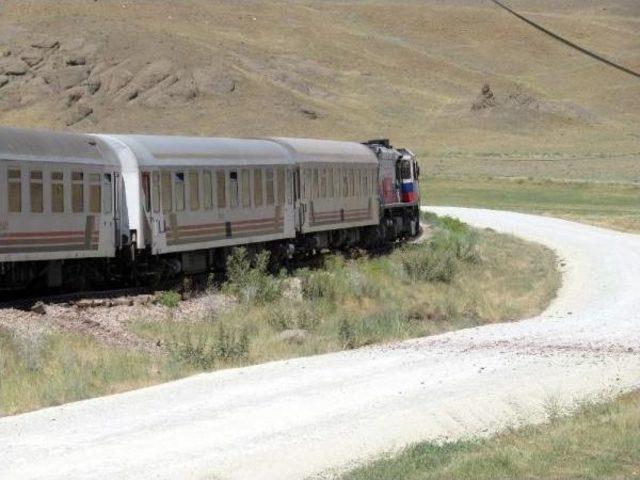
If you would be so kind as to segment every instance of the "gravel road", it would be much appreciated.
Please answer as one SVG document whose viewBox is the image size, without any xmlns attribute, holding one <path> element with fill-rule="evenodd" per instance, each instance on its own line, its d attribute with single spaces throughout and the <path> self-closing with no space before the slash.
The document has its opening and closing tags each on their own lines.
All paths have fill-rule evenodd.
<svg viewBox="0 0 640 480">
<path fill-rule="evenodd" d="M 507 426 L 543 421 L 550 407 L 574 405 L 577 401 L 599 398 L 640 386 L 640 237 L 556 219 L 498 211 L 451 208 L 432 208 L 436 213 L 453 215 L 473 225 L 510 233 L 554 247 L 563 262 L 564 280 L 558 297 L 541 316 L 520 322 L 485 326 L 412 341 L 218 372 L 118 395 L 89 400 L 0 419 L 0 479 L 177 478 L 297 479 L 322 472 L 322 477 L 363 459 L 425 439 L 453 439 L 469 435 L 487 435 Z"/>
</svg>

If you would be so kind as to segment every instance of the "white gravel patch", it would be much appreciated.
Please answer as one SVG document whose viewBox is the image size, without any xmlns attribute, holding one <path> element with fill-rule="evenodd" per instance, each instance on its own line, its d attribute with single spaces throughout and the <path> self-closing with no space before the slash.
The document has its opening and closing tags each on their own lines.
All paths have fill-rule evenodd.
<svg viewBox="0 0 640 480">
<path fill-rule="evenodd" d="M 331 476 L 331 472 L 423 439 L 449 439 L 490 434 L 508 426 L 544 421 L 548 404 L 570 407 L 578 402 L 612 395 L 640 386 L 640 237 L 551 218 L 505 212 L 452 208 L 432 208 L 436 213 L 454 215 L 471 224 L 513 234 L 551 246 L 566 263 L 563 285 L 556 300 L 542 315 L 525 321 L 479 327 L 418 340 L 206 374 L 137 391 L 60 406 L 0 420 L 0 479 L 172 478 L 297 479 L 312 475 Z"/>
</svg>

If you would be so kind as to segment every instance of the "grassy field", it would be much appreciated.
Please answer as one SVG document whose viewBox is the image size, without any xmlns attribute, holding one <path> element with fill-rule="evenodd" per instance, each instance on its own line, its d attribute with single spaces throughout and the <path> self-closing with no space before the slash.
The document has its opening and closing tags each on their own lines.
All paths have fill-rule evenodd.
<svg viewBox="0 0 640 480">
<path fill-rule="evenodd" d="M 0 91 L 0 119 L 4 125 L 66 129 L 65 115 L 75 107 L 57 78 L 68 78 L 64 56 L 83 55 L 97 91 L 83 83 L 73 89 L 83 92 L 81 103 L 93 109 L 92 114 L 73 126 L 73 130 L 197 134 L 228 136 L 296 136 L 358 140 L 389 137 L 395 144 L 443 156 L 462 151 L 502 153 L 522 152 L 534 159 L 538 155 L 579 155 L 598 158 L 639 152 L 640 86 L 634 78 L 577 53 L 505 13 L 490 2 L 425 0 L 351 0 L 259 0 L 250 2 L 194 0 L 99 1 L 63 0 L 55 2 L 5 1 L 0 19 L 0 50 L 17 57 L 44 53 L 29 46 L 43 35 L 59 43 L 59 49 L 21 78 L 12 78 Z M 639 12 L 636 0 L 510 0 L 510 5 L 551 29 L 603 55 L 637 70 Z M 172 82 L 157 82 L 140 72 L 151 62 L 169 62 Z M 484 83 L 490 84 L 498 103 L 495 107 L 471 111 Z M 136 98 L 126 95 L 129 81 L 140 88 Z M 82 21 L 69 23 L 70 16 Z"/>
<path fill-rule="evenodd" d="M 632 393 L 606 403 L 585 405 L 569 418 L 549 410 L 549 423 L 506 432 L 489 439 L 455 442 L 442 444 L 422 443 L 407 449 L 399 455 L 380 460 L 343 475 L 342 480 L 365 480 L 492 479 L 522 478 L 546 480 L 559 479 L 623 479 L 640 478 L 640 393 Z"/>
<path fill-rule="evenodd" d="M 423 203 L 431 205 L 447 205 L 512 210 L 550 215 L 630 232 L 640 232 L 640 184 L 605 183 L 582 181 L 559 181 L 547 179 L 511 178 L 472 178 L 466 177 L 456 178 L 428 177 L 421 183 Z"/>
<path fill-rule="evenodd" d="M 212 311 L 185 321 L 177 321 L 173 314 L 177 299 L 175 295 L 165 293 L 160 300 L 167 305 L 165 320 L 131 318 L 128 329 L 162 348 L 162 355 L 104 346 L 91 337 L 55 332 L 34 333 L 20 330 L 0 330 L 0 414 L 5 415 L 161 382 L 203 371 L 360 347 L 365 345 L 428 335 L 482 324 L 514 320 L 539 313 L 553 298 L 560 282 L 554 254 L 544 247 L 490 231 L 475 231 L 454 220 L 429 218 L 433 225 L 430 239 L 421 244 L 407 245 L 383 256 L 348 258 L 338 255 L 328 255 L 323 268 L 298 270 L 292 275 L 274 276 L 264 273 L 264 262 L 237 254 L 230 266 L 229 281 L 221 287 L 227 294 L 237 296 L 239 304 L 224 311 Z"/>
</svg>

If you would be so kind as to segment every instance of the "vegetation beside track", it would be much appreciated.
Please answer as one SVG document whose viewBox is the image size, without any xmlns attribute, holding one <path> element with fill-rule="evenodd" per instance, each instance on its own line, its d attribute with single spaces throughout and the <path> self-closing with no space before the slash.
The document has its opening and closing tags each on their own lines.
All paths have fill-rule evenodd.
<svg viewBox="0 0 640 480">
<path fill-rule="evenodd" d="M 611 402 L 584 405 L 570 416 L 563 416 L 552 410 L 548 412 L 550 423 L 508 431 L 490 439 L 468 440 L 441 444 L 425 442 L 409 448 L 398 455 L 378 460 L 344 475 L 343 480 L 373 480 L 484 479 L 531 478 L 543 480 L 560 479 L 615 479 L 640 477 L 640 392 L 625 395 Z"/>
<path fill-rule="evenodd" d="M 430 227 L 429 237 L 422 243 L 402 246 L 385 255 L 370 257 L 363 252 L 348 257 L 338 254 L 327 255 L 322 269 L 300 269 L 291 275 L 266 273 L 266 256 L 251 258 L 240 248 L 230 260 L 228 281 L 220 287 L 225 294 L 237 297 L 239 301 L 230 308 L 210 311 L 201 316 L 179 321 L 175 316 L 178 294 L 166 293 L 159 299 L 164 306 L 164 319 L 131 318 L 127 325 L 130 330 L 158 348 L 156 353 L 106 346 L 85 335 L 58 332 L 18 333 L 19 329 L 0 328 L 0 414 L 10 414 L 161 382 L 198 372 L 352 348 L 378 343 L 436 334 L 451 330 L 489 323 L 513 320 L 538 314 L 554 296 L 560 281 L 554 254 L 544 247 L 487 230 L 474 230 L 453 219 L 427 216 Z"/>
<path fill-rule="evenodd" d="M 424 204 L 486 208 L 548 215 L 628 232 L 640 232 L 640 183 L 600 182 L 586 180 L 574 181 L 527 177 L 512 178 L 498 177 L 473 177 L 462 174 L 456 177 L 430 177 L 423 179 L 421 192 Z"/>
</svg>

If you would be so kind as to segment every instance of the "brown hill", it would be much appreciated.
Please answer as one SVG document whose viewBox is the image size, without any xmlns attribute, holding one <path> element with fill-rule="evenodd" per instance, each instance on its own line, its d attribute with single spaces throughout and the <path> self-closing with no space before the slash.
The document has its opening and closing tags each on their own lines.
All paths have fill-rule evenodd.
<svg viewBox="0 0 640 480">
<path fill-rule="evenodd" d="M 0 124 L 89 131 L 188 133 L 214 135 L 286 135 L 356 139 L 385 136 L 433 155 L 455 150 L 506 152 L 603 152 L 632 153 L 640 150 L 640 81 L 586 57 L 545 36 L 486 1 L 218 1 L 75 1 L 8 1 L 3 3 L 0 22 Z M 510 5 L 561 34 L 633 69 L 640 70 L 640 4 L 635 0 L 582 1 L 511 0 Z M 482 89 L 486 83 L 494 99 L 487 102 Z"/>
</svg>

